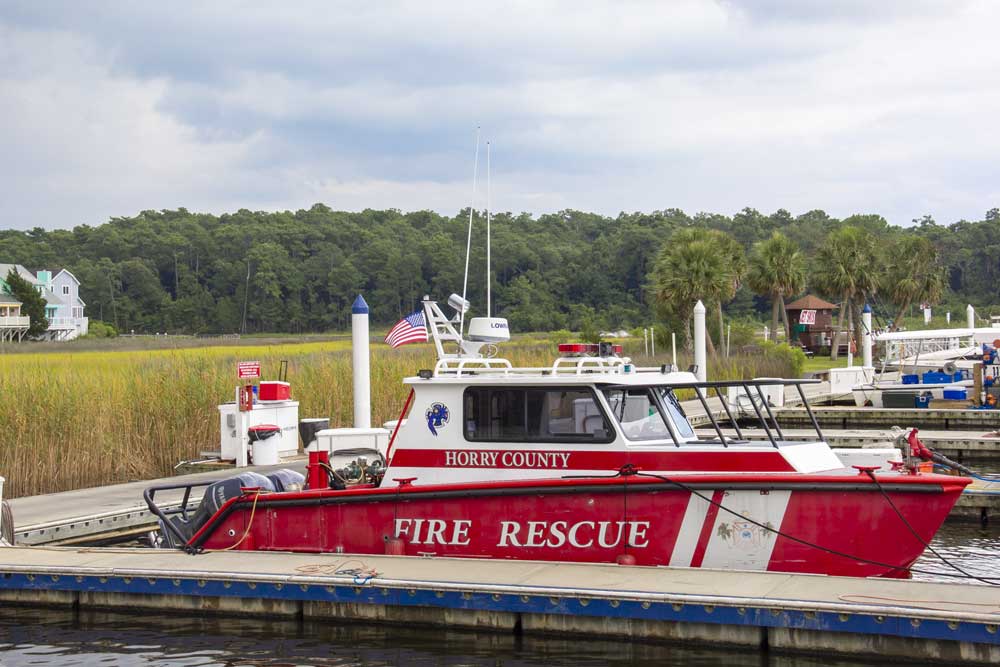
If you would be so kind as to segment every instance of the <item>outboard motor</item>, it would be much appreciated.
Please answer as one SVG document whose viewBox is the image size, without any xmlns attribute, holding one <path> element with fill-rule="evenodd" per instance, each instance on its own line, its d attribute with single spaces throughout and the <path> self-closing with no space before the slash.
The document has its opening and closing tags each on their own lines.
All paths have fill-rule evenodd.
<svg viewBox="0 0 1000 667">
<path fill-rule="evenodd" d="M 161 533 L 165 541 L 165 546 L 172 548 L 182 548 L 228 500 L 242 495 L 242 488 L 259 488 L 265 492 L 275 492 L 275 486 L 272 480 L 256 472 L 246 471 L 235 476 L 218 481 L 208 486 L 198 507 L 186 520 L 182 515 L 178 514 L 169 517 L 169 522 L 184 541 L 180 541 L 170 528 L 161 524 Z"/>
</svg>

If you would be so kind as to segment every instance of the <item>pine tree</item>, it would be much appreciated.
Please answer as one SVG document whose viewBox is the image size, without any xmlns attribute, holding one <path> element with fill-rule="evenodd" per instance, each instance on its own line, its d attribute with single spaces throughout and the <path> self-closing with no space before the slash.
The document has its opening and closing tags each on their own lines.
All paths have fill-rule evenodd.
<svg viewBox="0 0 1000 667">
<path fill-rule="evenodd" d="M 34 286 L 18 274 L 15 270 L 11 269 L 5 280 L 11 294 L 21 302 L 21 314 L 30 317 L 30 325 L 27 333 L 28 337 L 36 337 L 44 333 L 48 328 L 49 322 L 45 315 L 46 302 L 40 293 L 36 290 Z"/>
</svg>

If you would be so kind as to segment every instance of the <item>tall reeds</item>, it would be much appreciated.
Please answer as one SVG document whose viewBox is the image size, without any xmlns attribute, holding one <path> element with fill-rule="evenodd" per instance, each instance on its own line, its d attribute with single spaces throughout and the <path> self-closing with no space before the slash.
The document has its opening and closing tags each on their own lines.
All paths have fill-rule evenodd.
<svg viewBox="0 0 1000 667">
<path fill-rule="evenodd" d="M 0 474 L 8 479 L 4 495 L 11 497 L 40 494 L 105 484 L 167 476 L 178 461 L 196 458 L 201 451 L 219 448 L 219 404 L 232 400 L 237 382 L 235 368 L 237 360 L 259 360 L 266 378 L 275 378 L 281 361 L 287 359 L 293 398 L 300 402 L 300 417 L 330 417 L 332 427 L 350 425 L 353 417 L 351 363 L 348 341 L 233 347 L 220 346 L 171 350 L 0 355 Z M 435 360 L 432 346 L 419 345 L 393 350 L 380 345 L 373 347 L 372 376 L 373 425 L 396 418 L 408 392 L 401 380 L 423 368 L 432 368 Z M 788 375 L 793 368 L 777 359 L 754 356 L 713 361 L 709 376 L 717 378 Z M 509 345 L 503 351 L 516 365 L 542 366 L 551 364 L 555 348 L 550 342 L 528 342 Z M 667 363 L 669 359 L 635 359 L 641 365 Z"/>
</svg>

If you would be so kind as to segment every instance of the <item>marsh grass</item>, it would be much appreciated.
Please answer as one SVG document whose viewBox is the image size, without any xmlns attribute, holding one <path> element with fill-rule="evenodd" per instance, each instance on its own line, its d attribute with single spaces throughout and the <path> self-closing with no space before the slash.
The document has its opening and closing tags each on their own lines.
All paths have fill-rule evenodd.
<svg viewBox="0 0 1000 667">
<path fill-rule="evenodd" d="M 293 398 L 300 402 L 300 417 L 330 416 L 332 427 L 350 425 L 353 414 L 350 347 L 348 339 L 276 345 L 218 345 L 173 349 L 61 352 L 0 355 L 0 475 L 7 477 L 6 497 L 24 496 L 169 475 L 176 462 L 197 457 L 199 452 L 219 447 L 219 404 L 232 399 L 237 381 L 234 367 L 239 360 L 260 360 L 266 378 L 275 378 L 281 361 L 287 359 Z M 382 344 L 372 346 L 372 424 L 397 418 L 408 391 L 401 380 L 422 368 L 432 368 L 435 360 L 432 345 L 413 345 L 393 351 Z M 780 359 L 758 356 L 712 360 L 709 373 L 712 378 L 788 376 L 792 368 Z M 504 354 L 517 366 L 546 366 L 552 363 L 555 345 L 536 339 L 525 339 L 504 347 Z M 635 343 L 628 343 L 625 351 L 641 366 L 669 363 L 669 357 L 642 358 Z"/>
</svg>

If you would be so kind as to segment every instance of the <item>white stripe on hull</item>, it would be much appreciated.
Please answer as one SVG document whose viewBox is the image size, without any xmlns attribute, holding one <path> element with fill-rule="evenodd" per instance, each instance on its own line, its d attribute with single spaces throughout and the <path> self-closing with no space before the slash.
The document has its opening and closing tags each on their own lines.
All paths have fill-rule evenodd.
<svg viewBox="0 0 1000 667">
<path fill-rule="evenodd" d="M 758 522 L 780 530 L 790 498 L 791 491 L 771 491 L 763 494 L 760 490 L 745 491 L 730 491 L 723 493 L 722 505 L 742 516 L 737 516 L 720 509 L 711 530 L 701 567 L 758 570 L 767 570 L 777 538 L 775 533 L 744 520 L 740 517 L 751 518 Z"/>
<path fill-rule="evenodd" d="M 671 557 L 669 566 L 690 567 L 697 544 L 709 508 L 711 504 L 697 495 L 691 493 Z M 707 498 L 711 498 L 714 490 L 700 490 L 699 492 Z"/>
</svg>

